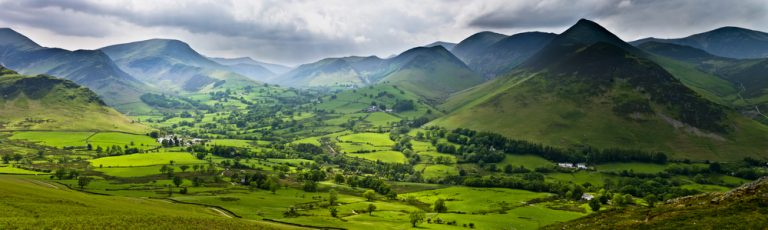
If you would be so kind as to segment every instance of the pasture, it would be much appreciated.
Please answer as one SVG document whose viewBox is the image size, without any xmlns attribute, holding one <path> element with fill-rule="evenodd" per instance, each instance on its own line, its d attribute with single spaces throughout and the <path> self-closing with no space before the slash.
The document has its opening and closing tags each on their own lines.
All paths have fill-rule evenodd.
<svg viewBox="0 0 768 230">
<path fill-rule="evenodd" d="M 127 155 L 106 157 L 90 160 L 92 166 L 100 167 L 98 166 L 107 167 L 120 167 L 143 166 L 170 164 L 171 161 L 178 165 L 185 164 L 202 164 L 206 162 L 196 158 L 189 153 L 183 152 L 164 152 L 162 153 L 156 153 L 134 154 Z"/>
<path fill-rule="evenodd" d="M 375 151 L 377 152 L 364 153 L 356 154 L 358 153 L 348 154 L 348 156 L 363 158 L 372 161 L 377 161 L 377 160 L 388 163 L 405 163 L 407 160 L 404 155 L 400 152 L 394 151 Z"/>
</svg>

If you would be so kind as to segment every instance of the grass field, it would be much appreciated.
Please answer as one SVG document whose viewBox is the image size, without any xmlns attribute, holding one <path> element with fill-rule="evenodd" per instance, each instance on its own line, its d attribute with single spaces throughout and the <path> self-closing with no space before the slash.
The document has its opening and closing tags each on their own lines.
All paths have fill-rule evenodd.
<svg viewBox="0 0 768 230">
<path fill-rule="evenodd" d="M 67 146 L 85 146 L 88 144 L 86 142 L 89 137 L 95 133 L 93 132 L 59 132 L 37 131 L 24 131 L 20 132 L 14 132 L 10 139 L 21 139 L 39 143 L 44 145 L 56 147 L 61 148 Z"/>
<path fill-rule="evenodd" d="M 547 193 L 539 193 L 522 190 L 499 188 L 483 188 L 461 187 L 458 186 L 398 195 L 401 198 L 406 198 L 412 196 L 421 201 L 426 203 L 433 204 L 438 198 L 442 198 L 446 200 L 446 205 L 450 211 L 461 211 L 470 213 L 500 209 L 502 202 L 506 203 L 511 206 L 519 206 L 524 204 L 524 202 L 537 198 L 541 198 L 551 196 Z"/>
<path fill-rule="evenodd" d="M 229 229 L 277 229 L 281 226 L 227 218 L 213 209 L 190 205 L 176 204 L 158 200 L 93 195 L 72 191 L 49 182 L 8 176 L 0 176 L 0 206 L 0 228 L 7 229 L 79 229 L 100 228 L 123 229 L 168 229 L 183 226 L 187 229 L 210 229 L 214 228 Z"/>
<path fill-rule="evenodd" d="M 96 148 L 96 146 L 100 146 L 105 147 L 113 145 L 123 146 L 127 145 L 130 147 L 136 147 L 142 149 L 148 149 L 160 146 L 155 139 L 145 135 L 140 135 L 120 133 L 110 132 L 99 132 L 89 138 L 88 141 L 90 143 Z"/>
<path fill-rule="evenodd" d="M 355 133 L 357 134 L 352 134 L 338 137 L 343 141 L 350 142 L 363 143 L 375 146 L 391 146 L 395 143 L 389 138 L 389 134 L 373 133 Z"/>
<path fill-rule="evenodd" d="M 111 167 L 97 168 L 93 170 L 98 171 L 105 173 L 106 175 L 120 177 L 137 177 L 153 175 L 160 174 L 160 168 L 163 166 L 155 165 L 156 166 L 133 167 L 115 167 L 109 168 Z M 181 172 L 181 170 L 177 168 L 173 168 L 177 172 Z"/>
<path fill-rule="evenodd" d="M 520 166 L 524 166 L 524 167 L 532 170 L 536 168 L 543 167 L 550 167 L 556 164 L 555 163 L 538 156 L 534 155 L 525 155 L 507 154 L 504 160 L 500 163 L 497 164 L 501 166 L 507 165 Z"/>
<path fill-rule="evenodd" d="M 407 160 L 404 155 L 400 152 L 394 151 L 376 151 L 376 152 L 356 154 L 348 154 L 348 156 L 363 158 L 368 160 L 375 161 L 379 160 L 383 162 L 392 163 L 405 163 Z"/>
<path fill-rule="evenodd" d="M 451 165 L 433 164 L 419 164 L 414 167 L 414 170 L 422 172 L 422 175 L 425 179 L 440 178 L 448 176 L 454 176 L 459 174 L 458 170 L 455 166 Z"/>
<path fill-rule="evenodd" d="M 48 174 L 46 173 L 33 171 L 17 168 L 9 166 L 3 166 L 5 167 L 0 167 L 0 174 L 14 174 L 25 175 L 29 175 Z"/>
<path fill-rule="evenodd" d="M 154 165 L 170 164 L 170 161 L 174 161 L 175 164 L 200 164 L 205 163 L 205 161 L 199 160 L 190 154 L 183 152 L 168 152 L 166 153 L 157 153 L 135 154 L 118 156 L 106 157 L 90 160 L 92 166 L 100 167 L 98 166 L 109 167 L 147 166 Z"/>
<path fill-rule="evenodd" d="M 240 147 L 247 148 L 254 147 L 252 144 L 253 141 L 248 140 L 228 139 L 214 139 L 207 143 L 210 145 L 216 145 L 227 146 Z"/>
</svg>

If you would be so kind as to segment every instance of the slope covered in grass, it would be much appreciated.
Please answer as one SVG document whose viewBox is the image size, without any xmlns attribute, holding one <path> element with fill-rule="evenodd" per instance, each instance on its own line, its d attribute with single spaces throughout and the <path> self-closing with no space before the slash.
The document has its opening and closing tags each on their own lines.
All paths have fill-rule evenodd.
<svg viewBox="0 0 768 230">
<path fill-rule="evenodd" d="M 100 228 L 119 229 L 168 229 L 177 228 L 182 225 L 187 229 L 278 229 L 277 227 L 254 222 L 227 218 L 212 209 L 189 205 L 177 204 L 156 200 L 93 195 L 78 192 L 67 189 L 63 186 L 48 182 L 9 176 L 0 176 L 0 191 L 4 194 L 0 198 L 0 229 L 96 229 Z"/>
<path fill-rule="evenodd" d="M 108 106 L 93 92 L 70 81 L 42 75 L 34 76 L 24 76 L 0 67 L 3 73 L 0 77 L 0 122 L 0 129 L 11 130 L 116 130 L 141 133 L 149 130 L 145 126 L 134 123 L 128 118 Z"/>
</svg>

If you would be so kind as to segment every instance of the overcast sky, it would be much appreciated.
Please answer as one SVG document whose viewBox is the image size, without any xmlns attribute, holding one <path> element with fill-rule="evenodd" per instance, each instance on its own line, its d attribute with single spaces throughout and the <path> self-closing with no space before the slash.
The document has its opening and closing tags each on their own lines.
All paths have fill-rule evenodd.
<svg viewBox="0 0 768 230">
<path fill-rule="evenodd" d="M 259 60 L 294 65 L 332 56 L 363 55 L 377 55 L 383 57 L 438 40 L 456 42 L 474 33 L 487 30 L 508 34 L 529 31 L 561 32 L 580 18 L 595 20 L 627 41 L 651 36 L 665 38 L 680 37 L 724 26 L 737 26 L 768 32 L 768 0 L 577 0 L 512 1 L 508 0 L 316 0 L 235 1 L 217 0 L 106 0 L 0 0 L 0 27 L 10 27 L 24 34 L 44 46 L 71 49 L 94 49 L 109 45 L 153 38 L 171 38 L 185 41 L 201 53 L 211 56 L 233 57 L 248 56 Z"/>
</svg>

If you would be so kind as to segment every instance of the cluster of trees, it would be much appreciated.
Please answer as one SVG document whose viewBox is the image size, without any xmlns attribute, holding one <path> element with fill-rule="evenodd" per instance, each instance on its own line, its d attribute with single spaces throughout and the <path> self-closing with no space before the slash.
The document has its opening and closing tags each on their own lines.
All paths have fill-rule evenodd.
<svg viewBox="0 0 768 230">
<path fill-rule="evenodd" d="M 614 148 L 601 150 L 589 147 L 564 149 L 532 143 L 527 141 L 510 139 L 499 134 L 487 132 L 478 132 L 473 130 L 458 128 L 446 134 L 438 131 L 438 135 L 444 135 L 449 142 L 459 145 L 458 148 L 450 144 L 442 143 L 435 145 L 438 152 L 461 155 L 463 161 L 474 162 L 494 163 L 503 160 L 505 154 L 535 154 L 552 161 L 559 162 L 583 162 L 594 164 L 612 162 L 644 162 L 661 164 L 666 163 L 668 159 L 666 154 L 661 152 L 649 152 L 637 150 L 616 149 Z"/>
<path fill-rule="evenodd" d="M 96 154 L 97 152 L 97 157 L 112 156 L 139 153 L 144 152 L 139 149 L 140 148 L 134 147 L 130 147 L 126 145 L 122 147 L 118 145 L 114 145 L 110 146 L 107 146 L 106 149 L 102 148 L 101 146 L 97 146 L 95 149 Z M 87 144 L 87 150 L 94 150 L 91 144 Z"/>
<path fill-rule="evenodd" d="M 385 180 L 377 177 L 371 176 L 357 177 L 359 176 L 351 176 L 347 178 L 346 177 L 346 181 L 350 186 L 355 187 L 367 188 L 371 189 L 376 192 L 385 196 L 390 199 L 396 199 L 397 194 Z"/>
</svg>

